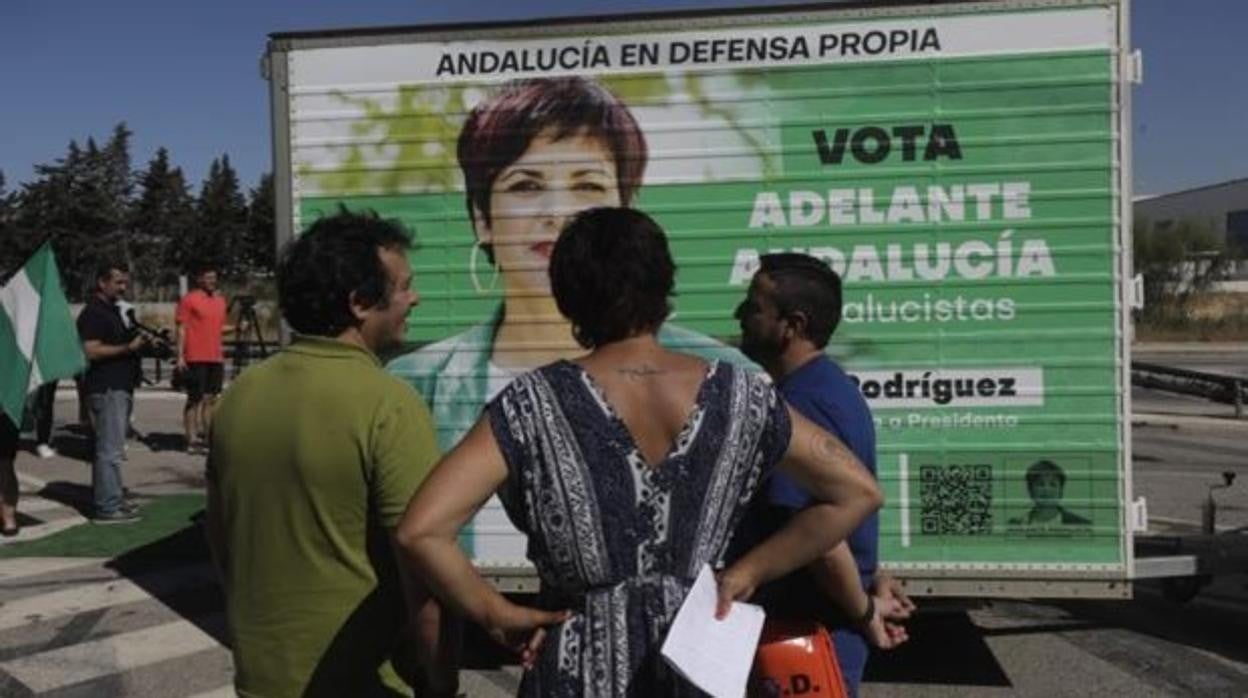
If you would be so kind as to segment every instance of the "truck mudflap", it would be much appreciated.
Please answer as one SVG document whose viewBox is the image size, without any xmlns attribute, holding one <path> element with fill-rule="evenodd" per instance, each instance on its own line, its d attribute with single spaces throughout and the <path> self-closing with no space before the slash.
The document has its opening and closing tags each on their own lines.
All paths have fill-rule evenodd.
<svg viewBox="0 0 1248 698">
<path fill-rule="evenodd" d="M 1204 533 L 1185 535 L 1150 535 L 1137 537 L 1135 543 L 1135 579 L 1162 578 L 1162 593 L 1170 600 L 1181 603 L 1192 599 L 1218 575 L 1248 573 L 1248 526 L 1215 533 Z"/>
</svg>

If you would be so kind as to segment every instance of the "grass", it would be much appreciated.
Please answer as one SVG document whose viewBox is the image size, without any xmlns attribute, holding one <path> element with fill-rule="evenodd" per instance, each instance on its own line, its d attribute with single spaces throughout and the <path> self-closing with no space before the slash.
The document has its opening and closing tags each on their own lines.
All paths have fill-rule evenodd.
<svg viewBox="0 0 1248 698">
<path fill-rule="evenodd" d="M 111 558 L 141 549 L 146 549 L 163 557 L 198 557 L 203 555 L 203 547 L 194 535 L 185 535 L 188 528 L 198 536 L 198 527 L 193 517 L 205 507 L 205 497 L 201 494 L 183 494 L 160 497 L 142 506 L 140 511 L 142 522 L 101 526 L 86 523 L 37 540 L 10 544 L 0 547 L 0 558 L 31 557 L 92 557 Z M 159 545 L 163 541 L 176 538 L 175 545 Z"/>
<path fill-rule="evenodd" d="M 1183 317 L 1144 318 L 1136 323 L 1136 341 L 1145 342 L 1221 342 L 1248 341 L 1248 318 L 1225 318 L 1218 320 L 1206 320 Z"/>
<path fill-rule="evenodd" d="M 1136 321 L 1136 340 L 1178 342 L 1184 341 L 1227 342 L 1248 340 L 1248 294 L 1208 293 L 1191 297 L 1182 304 L 1165 304 L 1148 308 Z"/>
</svg>

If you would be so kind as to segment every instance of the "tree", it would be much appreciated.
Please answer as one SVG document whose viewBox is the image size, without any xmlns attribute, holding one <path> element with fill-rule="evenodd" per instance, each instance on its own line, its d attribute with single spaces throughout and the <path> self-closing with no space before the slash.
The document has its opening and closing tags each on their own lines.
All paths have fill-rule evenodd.
<svg viewBox="0 0 1248 698">
<path fill-rule="evenodd" d="M 273 177 L 269 172 L 261 175 L 258 185 L 249 191 L 248 217 L 245 241 L 240 247 L 240 263 L 250 274 L 268 274 L 275 270 L 276 262 L 275 203 L 274 198 Z"/>
<path fill-rule="evenodd" d="M 101 149 L 91 137 L 83 148 L 72 140 L 64 157 L 51 164 L 36 165 L 36 179 L 25 185 L 17 200 L 16 223 L 22 254 L 28 254 L 45 239 L 51 240 L 59 262 L 68 296 L 80 300 L 92 285 L 93 268 L 104 258 L 127 260 L 126 241 L 130 192 L 133 186 L 133 176 L 130 170 L 129 141 L 131 133 L 123 123 L 117 125 L 105 146 Z"/>
<path fill-rule="evenodd" d="M 272 178 L 265 176 L 250 194 L 251 204 L 240 190 L 238 177 L 225 154 L 214 160 L 197 198 L 190 194 L 183 171 L 171 163 L 167 149 L 160 147 L 143 172 L 133 171 L 130 152 L 132 133 L 124 122 L 116 125 L 102 147 L 91 137 L 82 145 L 71 139 L 64 156 L 49 164 L 35 165 L 35 177 L 15 192 L 8 192 L 0 172 L 0 272 L 26 258 L 44 239 L 52 242 L 70 299 L 81 300 L 94 288 L 94 270 L 103 259 L 122 261 L 130 265 L 136 298 L 154 288 L 167 287 L 194 262 L 203 260 L 217 265 L 228 274 L 267 272 L 273 268 L 273 205 Z"/>
<path fill-rule="evenodd" d="M 17 200 L 15 195 L 6 191 L 6 180 L 2 170 L 0 173 L 0 284 L 4 281 L 10 273 L 16 269 L 21 260 L 18 256 L 18 251 L 21 246 L 16 221 Z"/>
<path fill-rule="evenodd" d="M 211 163 L 209 173 L 203 184 L 196 206 L 196 218 L 197 224 L 189 242 L 197 258 L 193 261 L 213 264 L 227 274 L 232 275 L 245 271 L 238 262 L 235 255 L 244 236 L 248 221 L 247 203 L 240 190 L 237 174 L 230 165 L 228 155 L 224 155 Z"/>
<path fill-rule="evenodd" d="M 130 221 L 130 211 L 136 176 L 131 167 L 130 144 L 132 133 L 123 121 L 115 126 L 111 138 L 100 152 L 98 166 L 100 171 L 101 185 L 108 208 L 105 213 L 106 218 L 117 227 L 118 231 L 124 234 Z"/>
<path fill-rule="evenodd" d="M 36 179 L 24 185 L 18 200 L 17 223 L 26 255 L 44 239 L 50 239 L 60 265 L 68 296 L 72 299 L 81 299 L 88 286 L 91 266 L 98 255 L 94 236 L 102 227 L 91 211 L 92 199 L 87 190 L 91 188 L 87 165 L 88 154 L 95 149 L 93 141 L 86 153 L 75 141 L 71 141 L 64 157 L 51 164 L 35 165 Z"/>
<path fill-rule="evenodd" d="M 160 287 L 172 284 L 184 263 L 181 243 L 196 225 L 194 204 L 181 169 L 170 165 L 168 151 L 161 146 L 138 179 L 139 195 L 132 209 L 128 244 L 133 276 L 138 284 Z"/>
<path fill-rule="evenodd" d="M 1151 225 L 1147 220 L 1136 220 L 1133 232 L 1133 252 L 1135 271 L 1144 276 L 1145 314 L 1158 315 L 1182 309 L 1192 295 L 1206 290 L 1215 282 L 1224 277 L 1231 259 L 1224 241 L 1219 239 L 1210 227 L 1191 220 L 1182 220 L 1164 228 Z"/>
</svg>

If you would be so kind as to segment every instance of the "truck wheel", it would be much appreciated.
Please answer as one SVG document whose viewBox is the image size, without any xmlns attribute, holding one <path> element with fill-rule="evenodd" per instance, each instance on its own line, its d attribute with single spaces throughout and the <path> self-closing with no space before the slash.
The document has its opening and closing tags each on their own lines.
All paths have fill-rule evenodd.
<svg viewBox="0 0 1248 698">
<path fill-rule="evenodd" d="M 1212 581 L 1208 575 L 1199 576 L 1175 577 L 1164 578 L 1161 582 L 1161 589 L 1163 597 L 1172 603 L 1183 604 L 1194 598 L 1205 585 Z"/>
</svg>

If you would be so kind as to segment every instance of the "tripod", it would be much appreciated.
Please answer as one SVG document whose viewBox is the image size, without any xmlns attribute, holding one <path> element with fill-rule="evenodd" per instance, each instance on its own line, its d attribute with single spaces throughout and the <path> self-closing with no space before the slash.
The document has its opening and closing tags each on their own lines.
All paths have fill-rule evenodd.
<svg viewBox="0 0 1248 698">
<path fill-rule="evenodd" d="M 255 298 L 251 296 L 236 296 L 230 303 L 227 315 L 231 313 L 236 305 L 238 309 L 234 324 L 235 330 L 233 361 L 233 377 L 237 377 L 248 364 L 253 352 L 253 345 L 257 345 L 260 359 L 266 358 L 268 353 L 268 345 L 263 335 L 261 326 L 255 311 Z"/>
</svg>

